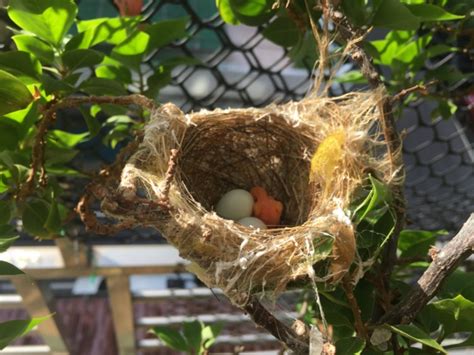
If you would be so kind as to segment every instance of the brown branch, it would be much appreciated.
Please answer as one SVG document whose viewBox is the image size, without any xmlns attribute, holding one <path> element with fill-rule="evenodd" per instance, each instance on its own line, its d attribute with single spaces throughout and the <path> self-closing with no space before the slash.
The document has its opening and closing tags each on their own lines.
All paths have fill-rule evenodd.
<svg viewBox="0 0 474 355">
<path fill-rule="evenodd" d="M 427 303 L 436 295 L 442 283 L 460 263 L 474 253 L 474 212 L 470 216 L 456 236 L 442 248 L 440 252 L 436 255 L 433 261 L 407 295 L 388 313 L 380 319 L 379 324 L 384 323 L 396 324 L 403 323 L 410 323 Z"/>
<path fill-rule="evenodd" d="M 343 279 L 342 283 L 342 287 L 344 291 L 350 307 L 352 311 L 354 318 L 355 324 L 355 328 L 358 336 L 363 339 L 369 341 L 368 333 L 364 323 L 361 316 L 361 311 L 353 292 L 353 286 L 349 277 L 346 275 Z"/>
<path fill-rule="evenodd" d="M 52 101 L 48 103 L 41 109 L 42 113 L 42 118 L 38 126 L 38 130 L 36 134 L 32 149 L 32 155 L 31 168 L 28 176 L 25 182 L 20 187 L 17 196 L 17 200 L 23 200 L 33 193 L 35 186 L 36 176 L 39 172 L 39 183 L 45 185 L 47 181 L 46 171 L 44 167 L 44 159 L 46 143 L 45 138 L 49 128 L 56 118 L 56 114 L 57 110 L 67 108 L 77 107 L 83 104 L 106 104 L 129 105 L 136 105 L 153 110 L 156 106 L 154 101 L 143 96 L 137 94 L 125 96 L 100 96 L 78 97 L 68 97 L 58 101 Z"/>
<path fill-rule="evenodd" d="M 303 337 L 299 337 L 293 330 L 281 322 L 276 318 L 266 309 L 262 305 L 255 297 L 252 297 L 242 309 L 248 313 L 256 324 L 264 328 L 279 340 L 286 344 L 294 353 L 295 355 L 300 354 L 309 354 L 309 340 L 307 336 Z"/>
</svg>

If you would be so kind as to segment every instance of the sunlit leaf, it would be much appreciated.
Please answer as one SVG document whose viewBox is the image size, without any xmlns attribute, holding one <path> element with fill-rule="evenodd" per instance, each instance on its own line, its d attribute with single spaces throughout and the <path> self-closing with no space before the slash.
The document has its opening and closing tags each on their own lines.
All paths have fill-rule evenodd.
<svg viewBox="0 0 474 355">
<path fill-rule="evenodd" d="M 216 0 L 216 5 L 218 9 L 220 15 L 224 22 L 234 25 L 240 24 L 239 23 L 239 21 L 232 10 L 231 6 L 230 5 L 230 0 Z"/>
<path fill-rule="evenodd" d="M 188 346 L 186 340 L 181 333 L 177 331 L 167 327 L 153 327 L 152 331 L 164 344 L 173 349 L 179 351 L 188 351 Z"/>
<path fill-rule="evenodd" d="M 70 0 L 9 0 L 8 14 L 13 21 L 20 27 L 25 30 L 33 33 L 53 45 L 58 46 L 72 25 L 77 12 L 77 7 L 74 1 Z"/>
<path fill-rule="evenodd" d="M 408 5 L 408 9 L 416 16 L 418 17 L 423 21 L 446 21 L 460 19 L 464 18 L 465 16 L 456 15 L 449 12 L 443 9 L 442 7 L 431 4 L 414 4 Z"/>
<path fill-rule="evenodd" d="M 48 316 L 26 320 L 13 320 L 1 323 L 0 324 L 0 350 L 3 349 L 10 343 L 17 338 L 22 336 L 26 334 L 39 324 L 45 320 L 51 317 L 49 314 Z"/>
<path fill-rule="evenodd" d="M 434 349 L 444 354 L 447 354 L 446 350 L 437 342 L 433 339 L 426 333 L 422 330 L 416 326 L 412 324 L 408 325 L 399 325 L 395 326 L 387 325 L 393 332 L 413 341 L 417 343 L 420 343 L 424 345 Z"/>
<path fill-rule="evenodd" d="M 0 115 L 19 110 L 23 109 L 29 105 L 33 101 L 33 97 L 25 85 L 17 78 L 11 74 L 5 71 L 0 70 Z"/>
<path fill-rule="evenodd" d="M 42 62 L 46 64 L 51 64 L 54 59 L 54 51 L 50 44 L 45 42 L 33 35 L 20 34 L 18 35 L 12 36 L 12 39 L 15 43 L 18 49 L 18 50 L 32 53 L 35 56 Z"/>
</svg>

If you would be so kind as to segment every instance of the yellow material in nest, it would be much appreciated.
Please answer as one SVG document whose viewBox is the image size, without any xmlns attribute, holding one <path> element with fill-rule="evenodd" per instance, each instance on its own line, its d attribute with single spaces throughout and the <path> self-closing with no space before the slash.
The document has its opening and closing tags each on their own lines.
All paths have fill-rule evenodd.
<svg viewBox="0 0 474 355">
<path fill-rule="evenodd" d="M 262 292 L 275 297 L 286 288 L 289 282 L 314 275 L 313 265 L 322 265 L 323 275 L 317 273 L 316 282 L 337 283 L 353 264 L 361 275 L 369 265 L 361 261 L 356 251 L 354 231 L 347 209 L 356 192 L 366 184 L 369 172 L 385 183 L 392 183 L 391 169 L 381 132 L 377 124 L 380 115 L 379 106 L 384 93 L 381 89 L 369 92 L 351 93 L 335 98 L 313 96 L 297 102 L 258 108 L 203 111 L 186 115 L 172 104 L 163 105 L 154 113 L 145 128 L 143 141 L 123 169 L 119 191 L 129 197 L 145 192 L 149 201 L 167 201 L 169 208 L 152 214 L 131 216 L 131 211 L 119 211 L 113 203 L 102 203 L 106 213 L 122 220 L 130 220 L 132 225 L 147 225 L 159 229 L 170 243 L 177 247 L 182 257 L 193 262 L 199 277 L 210 287 L 220 287 L 234 303 L 244 304 L 250 295 Z M 261 186 L 284 205 L 281 228 L 261 230 L 251 229 L 221 218 L 213 210 L 218 200 L 227 191 L 237 188 L 249 190 L 252 186 Z M 171 151 L 177 151 L 174 168 L 170 170 Z M 332 252 L 322 251 L 324 245 L 332 241 Z"/>
</svg>

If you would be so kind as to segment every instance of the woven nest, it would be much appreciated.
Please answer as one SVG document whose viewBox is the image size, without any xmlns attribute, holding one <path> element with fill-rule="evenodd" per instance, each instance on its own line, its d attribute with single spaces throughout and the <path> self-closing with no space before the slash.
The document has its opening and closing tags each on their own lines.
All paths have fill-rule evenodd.
<svg viewBox="0 0 474 355">
<path fill-rule="evenodd" d="M 369 172 L 387 185 L 392 182 L 393 170 L 378 123 L 380 116 L 378 108 L 383 96 L 382 89 L 368 92 L 352 93 L 336 98 L 309 97 L 301 101 L 261 108 L 203 111 L 185 115 L 173 104 L 165 104 L 153 112 L 149 123 L 145 126 L 143 140 L 128 160 L 122 172 L 118 191 L 129 201 L 142 196 L 133 211 L 118 208 L 116 202 L 105 199 L 102 206 L 106 213 L 118 219 L 132 221 L 129 225 L 148 225 L 159 229 L 166 239 L 178 249 L 182 257 L 193 262 L 190 267 L 207 286 L 221 288 L 234 303 L 244 304 L 249 296 L 261 292 L 275 296 L 286 289 L 289 282 L 310 276 L 314 281 L 335 285 L 354 264 L 362 271 L 369 264 L 360 259 L 356 246 L 356 238 L 348 210 L 351 203 L 366 185 Z M 229 190 L 237 188 L 249 190 L 252 186 L 262 186 L 274 197 L 283 203 L 282 225 L 277 228 L 262 230 L 248 228 L 220 217 L 214 211 L 214 207 L 221 196 Z"/>
</svg>

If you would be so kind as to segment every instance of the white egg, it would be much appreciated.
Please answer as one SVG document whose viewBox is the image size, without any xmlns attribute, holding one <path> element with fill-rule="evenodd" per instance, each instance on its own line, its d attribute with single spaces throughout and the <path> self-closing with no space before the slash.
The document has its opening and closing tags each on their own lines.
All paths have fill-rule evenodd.
<svg viewBox="0 0 474 355">
<path fill-rule="evenodd" d="M 247 191 L 242 189 L 236 189 L 230 191 L 223 195 L 219 201 L 216 206 L 216 213 L 221 217 L 227 219 L 235 220 L 239 220 L 243 218 L 251 216 L 254 202 L 253 196 Z"/>
<path fill-rule="evenodd" d="M 239 220 L 238 221 L 239 224 L 252 228 L 268 229 L 265 223 L 259 219 L 255 217 L 246 217 Z"/>
</svg>

